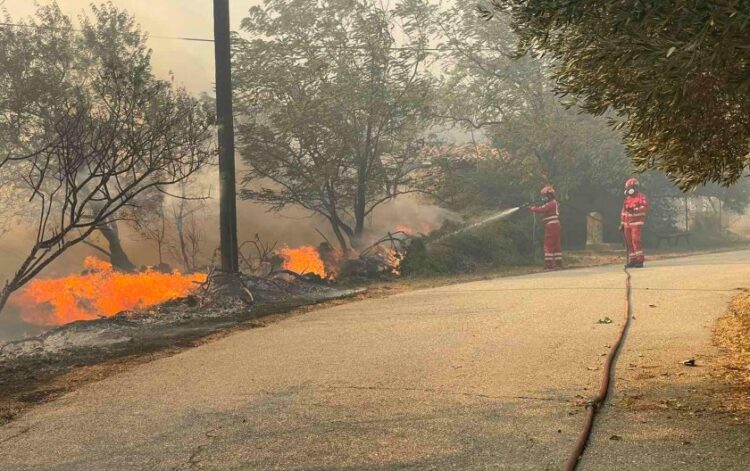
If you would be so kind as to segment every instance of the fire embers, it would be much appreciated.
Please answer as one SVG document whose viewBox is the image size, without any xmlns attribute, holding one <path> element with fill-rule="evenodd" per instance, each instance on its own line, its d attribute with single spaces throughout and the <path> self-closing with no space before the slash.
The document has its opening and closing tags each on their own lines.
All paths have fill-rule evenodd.
<svg viewBox="0 0 750 471">
<path fill-rule="evenodd" d="M 161 273 L 150 270 L 135 274 L 115 272 L 110 264 L 93 257 L 88 257 L 84 262 L 86 273 L 79 275 L 72 275 L 64 278 L 37 280 L 31 282 L 19 294 L 14 303 L 20 309 L 23 320 L 31 324 L 51 326 L 65 324 L 79 320 L 88 320 L 113 316 L 120 312 L 144 308 L 162 303 L 172 299 L 187 296 L 207 279 L 207 275 L 201 273 L 185 275 L 178 272 L 168 273 Z"/>
</svg>

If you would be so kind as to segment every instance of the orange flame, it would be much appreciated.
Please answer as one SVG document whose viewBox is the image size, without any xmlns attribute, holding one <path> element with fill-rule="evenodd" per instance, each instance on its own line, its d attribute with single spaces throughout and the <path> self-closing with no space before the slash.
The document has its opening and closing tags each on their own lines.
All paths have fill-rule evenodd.
<svg viewBox="0 0 750 471">
<path fill-rule="evenodd" d="M 317 249 L 311 246 L 302 246 L 294 249 L 286 247 L 279 249 L 279 254 L 283 257 L 284 261 L 283 268 L 299 274 L 315 274 L 326 278 L 326 272 L 325 265 Z"/>
<path fill-rule="evenodd" d="M 90 320 L 102 317 L 111 317 L 122 311 L 140 309 L 162 303 L 175 298 L 186 296 L 208 277 L 204 274 L 183 275 L 176 271 L 170 274 L 148 271 L 136 274 L 119 273 L 113 270 L 112 265 L 94 257 L 87 257 L 84 264 L 89 273 L 81 275 L 73 275 L 59 279 L 36 280 L 31 282 L 21 292 L 18 299 L 15 303 L 21 307 L 23 320 L 29 323 L 48 326 L 65 324 L 79 320 Z"/>
<path fill-rule="evenodd" d="M 397 276 L 401 276 L 401 269 L 400 267 L 402 260 L 401 254 L 397 251 L 391 248 L 387 247 L 381 247 L 377 254 L 382 258 L 384 264 L 393 275 Z"/>
</svg>

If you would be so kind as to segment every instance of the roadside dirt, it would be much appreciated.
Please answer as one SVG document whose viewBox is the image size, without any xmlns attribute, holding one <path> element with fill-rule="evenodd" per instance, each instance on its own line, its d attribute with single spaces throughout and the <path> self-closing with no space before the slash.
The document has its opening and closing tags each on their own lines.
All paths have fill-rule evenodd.
<svg viewBox="0 0 750 471">
<path fill-rule="evenodd" d="M 743 412 L 750 416 L 750 291 L 744 291 L 734 298 L 730 304 L 727 315 L 720 319 L 714 331 L 714 341 L 722 350 L 722 354 L 716 361 L 717 376 L 722 382 L 732 385 L 731 391 L 723 396 L 723 403 L 732 410 Z"/>
</svg>

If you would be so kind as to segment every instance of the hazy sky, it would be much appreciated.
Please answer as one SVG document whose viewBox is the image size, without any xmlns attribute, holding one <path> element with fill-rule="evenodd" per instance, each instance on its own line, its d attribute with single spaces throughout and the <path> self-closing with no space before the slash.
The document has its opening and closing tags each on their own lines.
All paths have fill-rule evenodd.
<svg viewBox="0 0 750 471">
<path fill-rule="evenodd" d="M 125 9 L 134 16 L 144 30 L 154 36 L 168 36 L 213 38 L 212 9 L 213 2 L 209 0 L 113 0 L 113 4 Z M 213 44 L 206 42 L 191 42 L 151 37 L 148 42 L 153 51 L 154 68 L 159 76 L 165 77 L 170 71 L 174 72 L 177 81 L 196 93 L 212 90 L 214 81 L 213 63 Z M 0 0 L 0 8 L 5 8 L 14 19 L 31 15 L 35 10 L 34 3 L 47 4 L 52 0 Z M 232 27 L 237 29 L 241 20 L 251 6 L 261 3 L 261 0 L 230 0 Z M 100 3 L 102 0 L 58 0 L 58 3 L 67 14 L 76 17 L 92 3 Z"/>
</svg>

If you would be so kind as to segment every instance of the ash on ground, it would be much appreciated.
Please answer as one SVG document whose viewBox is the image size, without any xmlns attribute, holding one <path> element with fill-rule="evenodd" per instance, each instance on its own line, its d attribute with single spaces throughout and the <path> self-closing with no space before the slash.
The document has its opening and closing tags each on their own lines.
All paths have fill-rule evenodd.
<svg viewBox="0 0 750 471">
<path fill-rule="evenodd" d="M 24 382 L 37 381 L 63 372 L 72 367 L 97 363 L 105 360 L 134 354 L 145 353 L 199 339 L 208 335 L 264 316 L 288 311 L 295 308 L 355 295 L 363 290 L 342 290 L 317 281 L 301 278 L 290 280 L 242 275 L 242 283 L 252 295 L 254 302 L 250 305 L 237 300 L 221 300 L 201 292 L 140 311 L 126 311 L 112 317 L 89 321 L 79 321 L 53 329 L 36 337 L 16 341 L 0 346 L 0 391 L 7 391 Z"/>
</svg>

